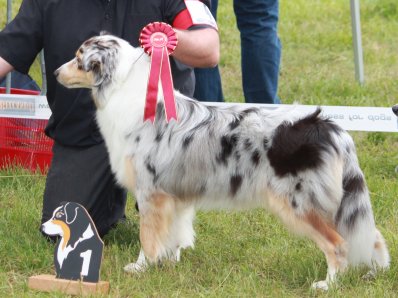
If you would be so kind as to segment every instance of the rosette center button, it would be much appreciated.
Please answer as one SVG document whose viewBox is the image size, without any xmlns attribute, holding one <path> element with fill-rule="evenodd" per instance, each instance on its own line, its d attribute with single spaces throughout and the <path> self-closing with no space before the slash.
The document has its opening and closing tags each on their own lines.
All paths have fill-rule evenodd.
<svg viewBox="0 0 398 298">
<path fill-rule="evenodd" d="M 167 45 L 168 39 L 166 34 L 159 32 L 155 32 L 157 33 L 153 33 L 150 38 L 151 45 L 155 47 L 164 47 Z"/>
</svg>

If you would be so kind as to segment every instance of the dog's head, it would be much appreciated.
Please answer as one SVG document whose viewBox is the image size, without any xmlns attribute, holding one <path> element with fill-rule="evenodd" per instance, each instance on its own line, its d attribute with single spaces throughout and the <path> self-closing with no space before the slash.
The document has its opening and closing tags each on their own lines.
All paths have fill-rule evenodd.
<svg viewBox="0 0 398 298">
<path fill-rule="evenodd" d="M 59 207 L 54 210 L 52 218 L 47 221 L 48 222 L 43 223 L 41 228 L 44 233 L 51 236 L 61 236 L 64 240 L 65 245 L 70 241 L 74 242 L 83 235 L 89 225 L 91 225 L 92 229 L 96 229 L 94 225 L 86 210 L 80 204 L 72 202 L 62 202 Z"/>
<path fill-rule="evenodd" d="M 398 116 L 398 104 L 397 104 L 393 106 L 392 109 L 395 115 Z"/>
<path fill-rule="evenodd" d="M 54 236 L 58 235 L 63 237 L 66 236 L 70 237 L 70 225 L 74 223 L 76 219 L 79 207 L 75 204 L 70 203 L 66 202 L 62 202 L 61 205 L 54 210 L 52 218 L 46 222 L 42 224 L 42 231 L 50 236 Z"/>
<path fill-rule="evenodd" d="M 83 43 L 75 53 L 75 58 L 66 63 L 56 70 L 54 74 L 59 82 L 66 87 L 71 88 L 84 88 L 103 87 L 111 81 L 118 63 L 118 52 L 121 46 L 121 41 L 120 39 L 110 35 L 101 35 L 90 38 Z"/>
<path fill-rule="evenodd" d="M 87 88 L 92 89 L 97 106 L 102 105 L 101 100 L 98 95 L 104 93 L 105 89 L 117 88 L 118 82 L 124 81 L 130 70 L 133 63 L 142 56 L 143 50 L 139 48 L 133 48 L 129 43 L 124 40 L 109 34 L 103 34 L 89 39 L 84 42 L 75 53 L 75 58 L 59 67 L 54 73 L 58 82 L 68 88 Z"/>
</svg>

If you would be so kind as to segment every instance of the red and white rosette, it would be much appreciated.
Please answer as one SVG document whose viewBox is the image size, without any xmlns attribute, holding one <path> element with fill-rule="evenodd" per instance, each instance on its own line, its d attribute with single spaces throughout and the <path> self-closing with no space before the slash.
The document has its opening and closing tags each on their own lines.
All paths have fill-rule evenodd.
<svg viewBox="0 0 398 298">
<path fill-rule="evenodd" d="M 142 29 L 139 40 L 142 47 L 147 54 L 151 56 L 151 64 L 146 97 L 146 101 L 144 113 L 144 121 L 149 120 L 153 123 L 155 119 L 159 81 L 161 81 L 164 99 L 166 118 L 167 122 L 173 119 L 177 120 L 176 104 L 175 101 L 173 84 L 169 59 L 169 55 L 173 52 L 177 45 L 177 37 L 175 32 L 171 26 L 162 22 L 155 22 L 149 24 Z"/>
</svg>

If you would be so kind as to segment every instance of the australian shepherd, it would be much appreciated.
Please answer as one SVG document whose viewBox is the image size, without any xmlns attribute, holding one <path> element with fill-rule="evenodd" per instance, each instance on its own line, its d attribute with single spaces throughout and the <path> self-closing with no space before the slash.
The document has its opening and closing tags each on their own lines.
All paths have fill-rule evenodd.
<svg viewBox="0 0 398 298">
<path fill-rule="evenodd" d="M 111 167 L 117 178 L 118 182 L 133 193 L 139 205 L 141 250 L 137 261 L 126 266 L 125 271 L 142 271 L 148 263 L 160 262 L 163 258 L 179 261 L 181 248 L 193 247 L 195 235 L 193 221 L 196 210 L 228 208 L 244 209 L 262 207 L 277 215 L 288 228 L 313 240 L 325 255 L 328 267 L 326 279 L 314 283 L 312 287 L 326 289 L 336 278 L 336 273 L 344 271 L 348 265 L 366 264 L 373 271 L 389 268 L 390 257 L 383 236 L 376 227 L 364 175 L 359 166 L 354 143 L 349 134 L 330 120 L 323 117 L 319 108 L 308 114 L 292 106 L 271 110 L 258 107 L 248 107 L 240 104 L 224 107 L 207 105 L 175 92 L 178 120 L 166 123 L 163 99 L 159 94 L 155 122 L 143 121 L 147 84 L 150 68 L 150 59 L 141 48 L 134 48 L 128 42 L 110 35 L 101 35 L 85 41 L 77 51 L 75 58 L 55 71 L 55 75 L 60 83 L 69 88 L 90 88 L 97 108 L 97 121 L 109 152 Z"/>
</svg>

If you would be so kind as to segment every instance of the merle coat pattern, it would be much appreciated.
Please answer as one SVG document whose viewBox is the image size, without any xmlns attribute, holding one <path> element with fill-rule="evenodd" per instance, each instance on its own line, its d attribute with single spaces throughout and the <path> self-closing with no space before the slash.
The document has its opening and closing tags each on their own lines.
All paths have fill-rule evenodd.
<svg viewBox="0 0 398 298">
<path fill-rule="evenodd" d="M 147 81 L 150 66 L 149 59 L 141 49 L 131 47 L 127 42 L 109 35 L 104 35 L 87 40 L 76 53 L 76 58 L 60 67 L 55 73 L 59 82 L 67 87 L 90 87 L 97 107 L 97 120 L 108 149 L 112 168 L 120 184 L 132 191 L 139 205 L 141 251 L 137 261 L 124 267 L 126 271 L 140 271 L 145 269 L 147 262 L 157 262 L 167 257 L 178 262 L 181 248 L 193 247 L 195 234 L 192 223 L 195 211 L 199 209 L 264 207 L 274 213 L 292 230 L 313 240 L 324 253 L 328 264 L 327 276 L 325 280 L 314 283 L 314 287 L 325 289 L 347 265 L 366 264 L 374 271 L 379 267 L 386 269 L 389 265 L 389 255 L 382 235 L 376 228 L 364 176 L 359 166 L 352 137 L 332 121 L 322 117 L 319 109 L 304 114 L 293 106 L 270 110 L 242 105 L 227 107 L 208 106 L 175 92 L 179 119 L 166 124 L 161 94 L 159 95 L 155 122 L 143 121 Z"/>
</svg>

